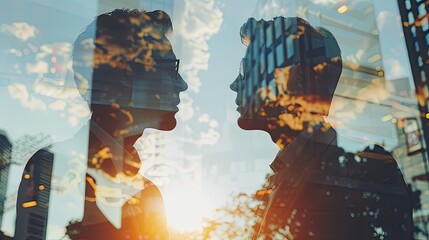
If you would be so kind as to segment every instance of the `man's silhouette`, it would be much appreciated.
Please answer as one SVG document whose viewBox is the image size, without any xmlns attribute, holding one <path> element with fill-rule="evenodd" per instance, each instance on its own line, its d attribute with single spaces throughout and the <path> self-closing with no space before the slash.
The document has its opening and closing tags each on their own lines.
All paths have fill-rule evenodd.
<svg viewBox="0 0 429 240">
<path fill-rule="evenodd" d="M 172 130 L 176 125 L 175 115 L 178 111 L 179 93 L 187 89 L 187 85 L 178 73 L 179 63 L 166 36 L 172 31 L 172 24 L 169 16 L 163 11 L 146 12 L 137 10 L 117 9 L 111 12 L 100 15 L 78 36 L 73 46 L 73 62 L 74 78 L 80 93 L 87 101 L 92 112 L 90 126 L 85 194 L 85 206 L 83 220 L 68 225 L 66 234 L 73 239 L 169 239 L 164 207 L 159 189 L 149 180 L 138 174 L 141 163 L 137 152 L 133 145 L 147 127 L 163 130 Z"/>
<path fill-rule="evenodd" d="M 270 21 L 250 19 L 240 28 L 241 42 L 248 47 L 240 67 L 240 74 L 230 86 L 237 94 L 236 101 L 240 115 L 237 125 L 246 130 L 262 130 L 269 133 L 273 141 L 281 149 L 271 166 L 274 173 L 270 178 L 269 192 L 261 222 L 256 227 L 254 238 L 263 238 L 271 239 L 280 235 L 288 239 L 412 239 L 412 214 L 409 196 L 401 173 L 393 157 L 379 145 L 368 147 L 357 153 L 348 153 L 337 146 L 336 131 L 323 119 L 328 115 L 331 102 L 342 71 L 341 51 L 335 38 L 327 29 L 313 27 L 306 21 L 300 18 L 288 18 L 278 17 Z"/>
</svg>

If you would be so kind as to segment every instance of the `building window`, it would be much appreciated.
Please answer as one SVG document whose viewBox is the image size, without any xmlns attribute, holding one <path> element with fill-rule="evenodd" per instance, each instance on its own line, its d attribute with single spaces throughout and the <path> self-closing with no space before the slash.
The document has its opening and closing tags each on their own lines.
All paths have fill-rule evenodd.
<svg viewBox="0 0 429 240">
<path fill-rule="evenodd" d="M 415 20 L 414 17 L 413 12 L 409 12 L 408 16 L 408 20 L 409 24 L 413 24 Z"/>
<path fill-rule="evenodd" d="M 265 55 L 261 54 L 260 57 L 260 73 L 261 75 L 265 73 L 266 67 L 265 59 Z"/>
<path fill-rule="evenodd" d="M 277 66 L 282 66 L 284 63 L 284 45 L 282 44 L 280 44 L 276 46 L 276 54 L 277 62 Z"/>
<path fill-rule="evenodd" d="M 407 8 L 409 11 L 411 8 L 411 2 L 407 0 L 405 2 L 406 9 Z"/>
<path fill-rule="evenodd" d="M 418 64 L 421 68 L 423 65 L 423 61 L 421 56 L 419 56 L 418 59 Z"/>
<path fill-rule="evenodd" d="M 272 74 L 274 70 L 274 55 L 272 50 L 268 55 L 267 57 L 268 65 L 267 72 L 268 74 Z"/>
<path fill-rule="evenodd" d="M 294 49 L 293 40 L 291 36 L 288 36 L 286 39 L 287 55 L 288 60 L 290 58 L 294 55 Z"/>
<path fill-rule="evenodd" d="M 420 4 L 418 8 L 419 14 L 422 18 L 424 16 L 426 15 L 426 11 L 425 7 L 426 5 L 427 4 L 423 3 L 421 4 Z"/>
<path fill-rule="evenodd" d="M 422 26 L 422 30 L 425 31 L 427 31 L 429 26 L 427 18 L 425 18 L 427 17 L 423 18 L 421 22 Z"/>
<path fill-rule="evenodd" d="M 273 44 L 273 35 L 272 33 L 273 29 L 271 24 L 267 27 L 266 32 L 266 46 L 269 47 Z"/>
<path fill-rule="evenodd" d="M 275 35 L 276 39 L 280 38 L 281 37 L 283 32 L 282 23 L 282 18 L 276 18 L 275 21 Z"/>
<path fill-rule="evenodd" d="M 416 42 L 414 43 L 416 52 L 419 52 L 420 51 L 419 44 L 420 43 Z"/>
<path fill-rule="evenodd" d="M 252 45 L 251 43 L 253 54 L 253 58 L 256 60 L 257 59 L 259 47 L 258 46 L 258 40 L 256 37 L 252 40 L 255 41 Z"/>
<path fill-rule="evenodd" d="M 259 84 L 257 83 L 263 80 L 262 76 L 261 78 L 258 71 L 258 67 L 256 65 L 253 69 L 253 73 L 254 79 L 257 81 L 254 83 Z"/>
</svg>

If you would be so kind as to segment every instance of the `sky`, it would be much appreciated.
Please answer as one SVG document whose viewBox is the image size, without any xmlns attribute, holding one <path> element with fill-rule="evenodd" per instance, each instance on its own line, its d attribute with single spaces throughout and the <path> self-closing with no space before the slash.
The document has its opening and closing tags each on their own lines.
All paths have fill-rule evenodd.
<svg viewBox="0 0 429 240">
<path fill-rule="evenodd" d="M 178 120 L 178 127 L 170 132 L 146 131 L 138 143 L 147 148 L 152 143 L 144 141 L 154 134 L 162 138 L 164 148 L 162 153 L 163 163 L 169 167 L 167 177 L 153 180 L 161 188 L 171 223 L 180 228 L 187 228 L 180 225 L 184 216 L 192 218 L 197 226 L 199 219 L 228 200 L 230 192 L 253 192 L 263 183 L 265 175 L 270 171 L 268 167 L 278 150 L 266 133 L 259 131 L 243 131 L 236 124 L 237 116 L 234 93 L 228 87 L 237 76 L 240 62 L 246 50 L 241 44 L 238 31 L 242 24 L 255 12 L 256 0 L 181 0 L 174 3 L 173 22 L 174 31 L 171 42 L 181 63 L 179 72 L 189 85 L 188 91 L 181 94 L 180 112 L 176 116 Z M 51 217 L 67 200 L 68 214 L 74 218 L 80 217 L 81 199 L 68 197 L 78 195 L 83 185 L 76 182 L 77 176 L 84 173 L 85 151 L 84 131 L 90 114 L 88 107 L 70 82 L 72 75 L 70 68 L 71 44 L 76 37 L 98 12 L 96 1 L 64 1 L 59 4 L 55 1 L 12 1 L 0 0 L 1 5 L 10 7 L 0 9 L 0 115 L 0 128 L 4 129 L 14 144 L 15 161 L 23 162 L 37 149 L 55 143 L 64 143 L 51 148 L 59 154 L 54 166 L 55 188 L 61 189 L 74 181 L 76 187 L 51 192 Z M 395 0 L 375 1 L 375 13 L 380 36 L 381 51 L 387 81 L 411 76 L 397 8 Z M 23 164 L 13 165 L 7 191 L 9 196 L 15 195 Z M 13 233 L 14 211 L 12 207 L 4 216 L 2 231 Z M 63 234 L 62 219 L 50 225 L 48 237 L 56 239 Z M 317 0 L 314 4 L 337 4 L 338 0 Z M 360 145 L 350 144 L 350 150 L 356 150 Z M 199 210 L 193 216 L 189 210 L 195 207 Z M 54 55 L 58 59 L 56 64 L 51 63 Z M 146 163 L 153 163 L 149 156 Z M 53 88 L 52 79 L 57 80 Z"/>
</svg>

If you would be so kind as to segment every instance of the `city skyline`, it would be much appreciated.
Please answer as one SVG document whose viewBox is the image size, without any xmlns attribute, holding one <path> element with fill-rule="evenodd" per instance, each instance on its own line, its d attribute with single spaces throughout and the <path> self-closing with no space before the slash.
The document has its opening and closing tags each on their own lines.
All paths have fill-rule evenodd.
<svg viewBox="0 0 429 240">
<path fill-rule="evenodd" d="M 194 164 L 194 174 L 182 173 L 202 180 L 191 188 L 199 193 L 187 199 L 206 197 L 205 201 L 213 200 L 209 207 L 214 208 L 227 200 L 226 196 L 230 189 L 237 191 L 244 189 L 250 193 L 262 183 L 265 175 L 269 171 L 268 166 L 275 154 L 276 148 L 265 134 L 259 132 L 245 133 L 236 126 L 236 117 L 233 93 L 222 94 L 227 97 L 218 101 L 209 101 L 228 90 L 228 86 L 238 73 L 239 61 L 244 55 L 245 48 L 239 45 L 238 29 L 254 12 L 256 1 L 247 4 L 243 11 L 235 13 L 240 4 L 220 1 L 211 1 L 206 5 L 202 5 L 208 11 L 218 12 L 222 15 L 215 15 L 201 26 L 208 28 L 213 25 L 212 31 L 206 30 L 197 38 L 200 44 L 206 44 L 208 49 L 195 53 L 190 50 L 193 45 L 188 43 L 187 35 L 198 34 L 198 31 L 193 32 L 180 20 L 183 14 L 194 14 L 196 9 L 187 9 L 184 4 L 177 3 L 172 15 L 174 28 L 172 44 L 185 42 L 177 57 L 194 59 L 195 62 L 189 61 L 181 71 L 192 79 L 189 92 L 181 95 L 182 101 L 181 111 L 177 114 L 180 119 L 177 129 L 170 133 L 162 133 L 167 140 L 165 146 L 166 150 L 175 149 L 182 152 L 175 156 L 171 154 L 164 155 L 184 164 Z M 4 112 L 17 111 L 16 117 L 28 120 L 28 113 L 33 112 L 34 122 L 41 126 L 24 124 L 22 130 L 15 127 L 17 123 L 10 119 L 4 119 L 0 124 L 8 128 L 13 143 L 26 134 L 35 135 L 41 132 L 48 136 L 54 136 L 52 140 L 40 144 L 40 146 L 68 139 L 79 131 L 85 131 L 85 121 L 91 115 L 83 102 L 72 90 L 69 96 L 74 96 L 74 100 L 62 107 L 68 111 L 58 111 L 62 105 L 60 98 L 55 99 L 55 91 L 38 99 L 39 94 L 24 78 L 15 85 L 10 82 L 1 85 L 1 101 L 11 103 L 3 108 Z M 31 50 L 30 44 L 38 46 L 41 51 L 44 39 L 51 43 L 60 40 L 61 45 L 46 45 L 47 49 L 67 48 L 67 41 L 72 41 L 82 29 L 102 8 L 95 3 L 78 3 L 92 6 L 83 12 L 69 14 L 71 18 L 80 13 L 79 21 L 74 24 L 72 30 L 64 34 L 62 38 L 51 36 L 42 37 L 48 29 L 39 26 L 50 26 L 45 22 L 29 22 L 38 28 L 35 37 L 29 37 L 26 42 L 20 42 L 17 47 L 9 41 L 14 38 L 7 34 L 7 57 L 0 58 L 0 62 L 18 62 L 22 71 L 29 69 L 24 63 L 29 62 L 33 65 L 51 60 L 51 55 L 47 55 L 45 59 L 31 59 L 29 55 L 25 55 L 23 48 Z M 85 142 L 69 142 L 70 146 L 74 146 L 74 154 L 70 150 L 64 158 L 64 166 L 54 166 L 54 178 L 58 181 L 65 180 L 60 176 L 71 173 L 65 169 L 71 165 L 83 174 L 80 164 Z M 405 72 L 395 73 L 393 68 L 385 67 L 386 82 L 406 75 L 406 64 L 390 53 L 393 43 L 388 39 L 381 39 L 381 58 L 377 61 L 398 60 Z M 380 37 L 384 36 L 383 31 L 392 25 L 381 16 L 399 14 L 393 11 L 395 2 L 391 1 L 388 10 L 375 10 L 378 25 L 384 25 L 380 30 Z M 174 212 L 174 191 L 164 193 L 168 198 L 170 210 Z M 392 140 L 384 142 L 393 148 L 397 142 L 393 135 Z M 38 81 L 35 87 L 49 86 L 48 82 Z M 26 92 L 29 97 L 23 100 L 12 96 L 20 96 Z M 9 195 L 17 184 L 10 183 L 8 190 Z M 13 173 L 19 172 L 22 167 L 14 166 Z M 14 74 L 14 66 L 10 64 L 10 69 L 8 74 Z M 27 58 L 17 58 L 18 50 Z M 225 46 L 225 39 L 231 41 L 230 46 Z M 58 202 L 64 201 L 65 196 L 59 196 Z M 63 76 L 70 78 L 70 72 L 65 72 Z M 69 58 L 70 54 L 55 57 Z M 16 79 L 14 75 L 2 79 Z M 64 125 L 53 125 L 52 122 L 59 122 Z M 48 230 L 59 232 L 57 227 Z M 224 54 L 232 55 L 225 60 Z M 64 11 L 67 6 L 58 6 Z M 198 61 L 203 61 L 204 66 L 200 66 Z M 144 7 L 144 1 L 137 3 Z M 41 4 L 36 1 L 31 2 L 36 5 Z M 52 116 L 51 121 L 43 121 Z M 215 189 L 211 194 L 207 189 Z M 383 9 L 380 3 L 376 8 Z M 396 63 L 387 63 L 389 67 Z M 248 159 L 254 163 L 245 163 Z M 350 149 L 357 148 L 350 144 Z M 200 4 L 192 2 L 191 6 Z M 201 24 L 197 19 L 195 24 Z M 45 103 L 45 108 L 39 103 Z M 79 5 L 70 4 L 77 8 Z M 66 149 L 57 149 L 61 152 Z M 10 49 L 17 50 L 12 53 Z M 22 89 L 23 84 L 27 89 Z M 187 136 L 186 140 L 181 135 Z M 225 184 L 229 189 L 224 189 Z M 242 175 L 236 174 L 242 171 Z M 59 202 L 55 206 L 60 207 Z M 74 214 L 75 218 L 80 214 Z M 381 138 L 376 140 L 382 142 Z M 186 69 L 190 69 L 188 74 Z"/>
</svg>

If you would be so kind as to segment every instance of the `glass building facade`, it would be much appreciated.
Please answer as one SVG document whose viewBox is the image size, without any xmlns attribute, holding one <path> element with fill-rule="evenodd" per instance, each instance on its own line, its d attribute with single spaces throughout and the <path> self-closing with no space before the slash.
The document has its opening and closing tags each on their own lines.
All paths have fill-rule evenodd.
<svg viewBox="0 0 429 240">
<path fill-rule="evenodd" d="M 421 140 L 424 140 L 422 146 L 417 145 L 417 151 L 427 148 L 429 127 L 427 115 L 428 109 L 427 105 L 428 93 L 428 84 L 426 80 L 429 74 L 428 65 L 428 45 L 429 41 L 427 12 L 429 8 L 425 2 L 421 1 L 398 1 L 403 30 L 407 46 L 410 65 L 415 86 L 415 91 L 418 101 L 418 106 L 419 116 L 417 117 L 421 122 L 421 124 L 414 123 L 414 128 L 415 134 L 410 134 L 406 127 L 413 128 L 409 126 L 404 127 L 407 141 L 408 155 L 412 155 L 413 138 Z M 427 202 L 427 195 L 423 194 L 426 190 L 428 182 L 428 165 L 427 160 L 428 158 L 427 151 L 423 151 L 422 157 L 421 161 L 415 162 L 412 168 L 412 179 L 416 186 L 414 191 L 415 201 L 416 216 L 415 220 L 417 225 L 424 229 L 427 229 Z M 418 120 L 414 119 L 415 123 Z"/>
<path fill-rule="evenodd" d="M 342 70 L 327 117 L 323 120 L 335 130 L 336 161 L 316 165 L 347 180 L 336 184 L 315 177 L 307 181 L 330 183 L 332 196 L 336 187 L 353 188 L 353 183 L 370 179 L 376 184 L 358 185 L 369 193 L 366 200 L 356 200 L 356 205 L 365 204 L 378 193 L 388 206 L 395 201 L 385 200 L 390 193 L 404 194 L 402 189 L 380 191 L 379 184 L 393 184 L 388 173 L 393 168 L 367 152 L 381 151 L 384 155 L 393 156 L 411 200 L 414 231 L 403 225 L 418 239 L 428 239 L 429 192 L 427 143 L 429 139 L 427 96 L 429 26 L 427 16 L 428 6 L 425 1 L 413 0 L 398 1 L 352 0 L 135 0 L 53 1 L 25 0 L 18 2 L 0 1 L 0 79 L 0 211 L 1 237 L 25 239 L 24 234 L 34 234 L 35 239 L 226 239 L 275 239 L 301 238 L 294 226 L 282 223 L 273 231 L 265 234 L 261 229 L 269 220 L 265 215 L 282 213 L 290 204 L 291 188 L 283 186 L 280 200 L 272 198 L 277 172 L 283 168 L 283 146 L 270 130 L 291 122 L 289 112 L 302 112 L 301 108 L 287 104 L 276 117 L 273 108 L 294 98 L 285 98 L 290 83 L 304 64 L 317 72 L 316 62 L 323 64 L 325 43 L 314 40 L 297 23 L 297 17 L 304 19 L 312 26 L 328 29 L 335 38 L 341 51 Z M 127 21 L 134 27 L 116 27 L 111 35 L 109 25 L 96 18 L 101 14 L 112 17 L 114 9 L 138 9 L 153 13 L 119 21 L 119 25 Z M 269 116 L 270 128 L 244 127 L 243 115 L 251 119 Z M 388 239 L 394 231 L 387 226 L 372 229 L 377 239 Z M 302 93 L 311 92 L 314 86 L 304 80 Z M 266 204 L 277 201 L 278 213 Z M 172 29 L 165 28 L 166 16 L 171 20 Z M 243 38 L 243 26 L 246 22 L 248 39 Z M 299 128 L 299 118 L 294 118 L 292 127 Z M 327 194 L 324 186 L 315 190 Z M 261 26 L 261 19 L 272 23 Z M 361 216 L 377 211 L 362 211 Z M 392 157 L 381 158 L 391 163 Z M 293 173 L 281 178 L 290 179 Z M 305 223 L 296 219 L 292 223 Z"/>
</svg>

